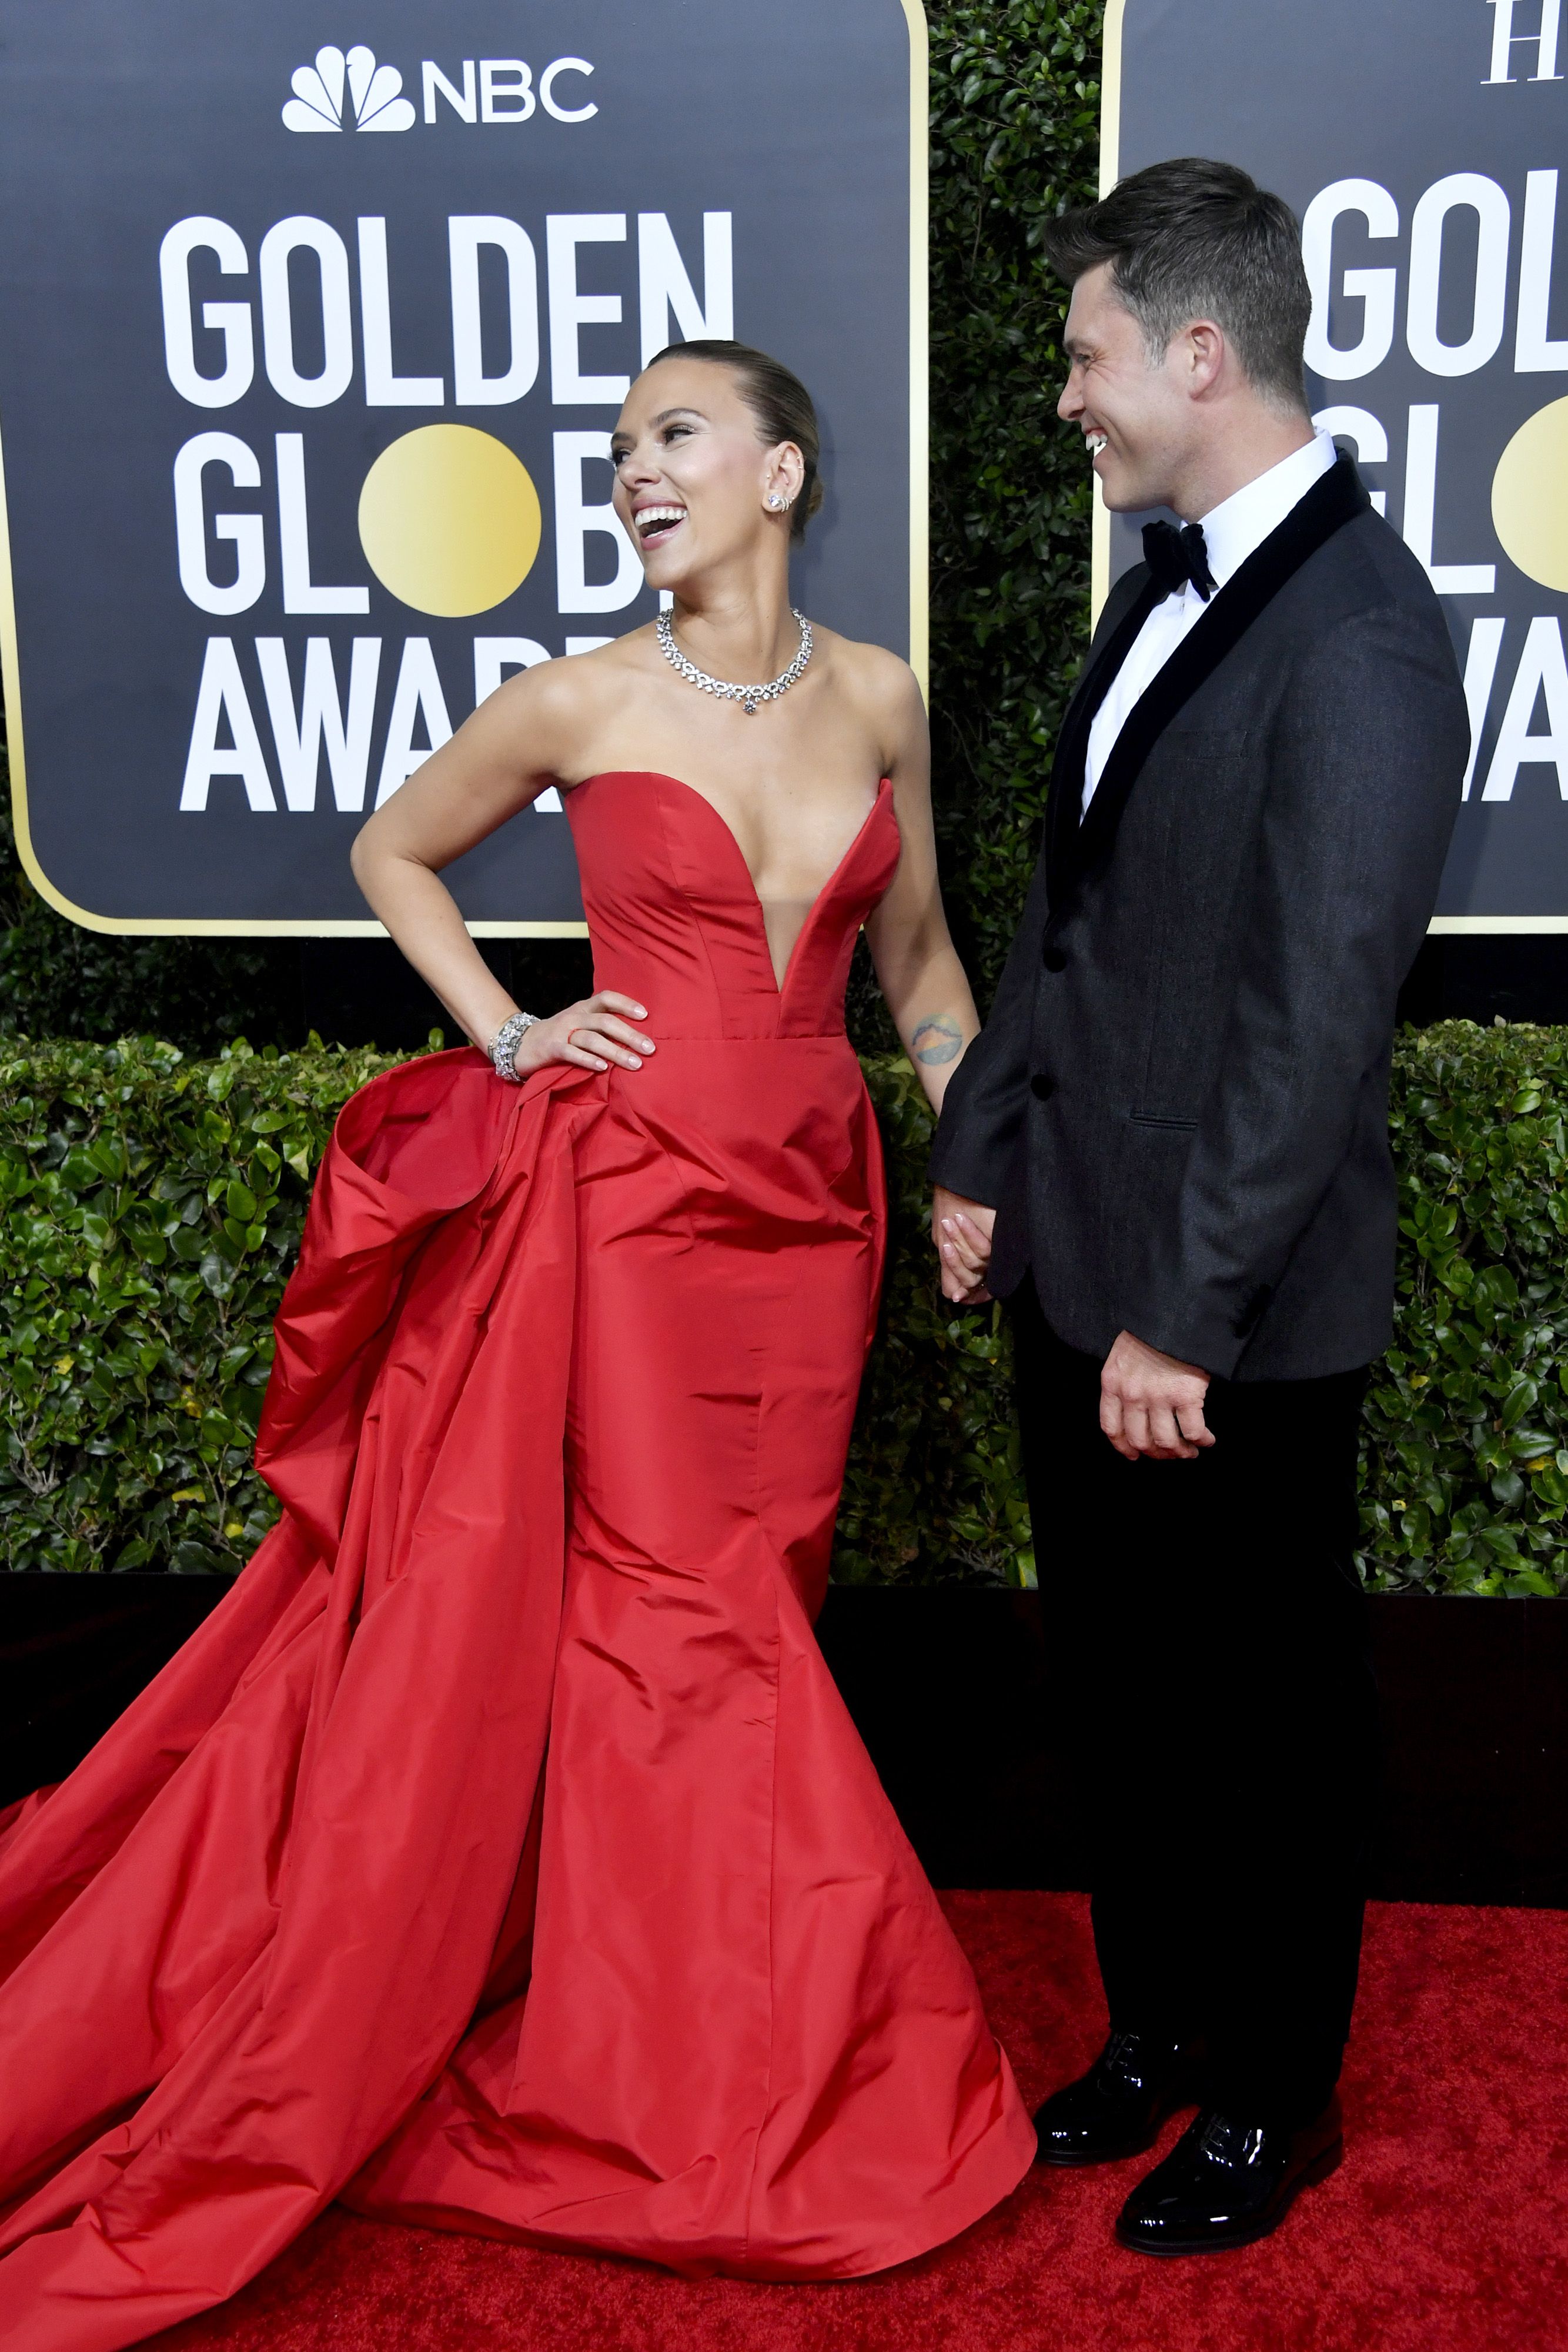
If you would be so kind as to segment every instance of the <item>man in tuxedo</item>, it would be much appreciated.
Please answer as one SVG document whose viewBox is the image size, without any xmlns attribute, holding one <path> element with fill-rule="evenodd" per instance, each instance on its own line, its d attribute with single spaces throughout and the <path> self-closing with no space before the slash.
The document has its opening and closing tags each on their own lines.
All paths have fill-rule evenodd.
<svg viewBox="0 0 1568 2352">
<path fill-rule="evenodd" d="M 1290 210 L 1232 166 L 1188 159 L 1152 166 L 1049 229 L 1046 252 L 1071 289 L 1061 418 L 1082 432 L 1111 509 L 1170 509 L 1109 596 L 1055 750 L 1042 855 L 990 1017 L 950 1083 L 934 1152 L 934 1233 L 950 1299 L 1010 1299 L 1023 1442 L 1061 1740 L 1091 1830 L 1093 1926 L 1112 2032 L 1091 2073 L 1050 2097 L 1037 2118 L 1044 2162 L 1095 2164 L 1149 2150 L 1171 2111 L 1197 2100 L 1197 2117 L 1123 2207 L 1117 2236 L 1154 2253 L 1211 2250 L 1261 2237 L 1342 2153 L 1336 2084 L 1354 1994 L 1377 1730 L 1354 1543 L 1359 1414 L 1370 1361 L 1390 1343 L 1396 1208 L 1385 1107 L 1396 997 L 1432 911 L 1469 751 L 1466 708 L 1442 613 L 1424 570 L 1371 505 L 1353 463 L 1312 427 L 1302 378 L 1310 297 Z"/>
</svg>

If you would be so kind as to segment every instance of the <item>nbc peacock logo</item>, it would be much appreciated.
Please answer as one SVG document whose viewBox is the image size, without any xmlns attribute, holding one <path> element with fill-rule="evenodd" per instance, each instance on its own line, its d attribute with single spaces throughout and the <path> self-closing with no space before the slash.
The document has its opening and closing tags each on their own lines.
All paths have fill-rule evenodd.
<svg viewBox="0 0 1568 2352">
<path fill-rule="evenodd" d="M 402 78 L 397 68 L 378 63 L 371 48 L 361 44 L 345 51 L 330 44 L 319 49 L 314 63 L 296 68 L 290 80 L 294 95 L 282 108 L 282 122 L 294 132 L 340 132 L 349 126 L 357 131 L 403 131 L 413 126 L 416 115 L 412 102 L 402 94 Z M 345 121 L 345 94 L 352 120 Z"/>
</svg>

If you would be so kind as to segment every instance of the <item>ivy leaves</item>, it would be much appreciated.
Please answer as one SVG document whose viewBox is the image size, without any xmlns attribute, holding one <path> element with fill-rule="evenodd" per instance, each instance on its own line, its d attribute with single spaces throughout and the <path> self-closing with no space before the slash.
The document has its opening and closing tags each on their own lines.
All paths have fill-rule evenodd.
<svg viewBox="0 0 1568 2352">
<path fill-rule="evenodd" d="M 342 1101 L 387 1062 L 371 1052 L 253 1053 L 242 1039 L 213 1064 L 186 1063 L 175 1047 L 141 1038 L 111 1046 L 9 1044 L 0 1052 L 0 1559 L 7 1568 L 235 1570 L 269 1526 L 275 1508 L 250 1462 L 271 1356 L 271 1321 L 298 1247 L 311 1175 Z"/>
<path fill-rule="evenodd" d="M 1415 1588 L 1468 1594 L 1555 1595 L 1568 1590 L 1564 1517 L 1568 1511 L 1568 1038 L 1551 1029 L 1451 1022 L 1400 1038 L 1390 1124 L 1401 1183 L 1401 1245 L 1395 1346 L 1375 1370 L 1367 1408 L 1362 1517 L 1365 1570 L 1375 1589 Z"/>
<path fill-rule="evenodd" d="M 222 1570 L 240 1566 L 272 1520 L 273 1506 L 250 1463 L 271 1354 L 271 1321 L 298 1247 L 310 1180 L 341 1103 L 388 1060 L 367 1050 L 255 1055 L 242 1040 L 209 1064 L 144 1038 L 110 1048 L 62 1043 L 0 1048 L 0 1561 L 16 1568 Z M 1375 1370 L 1366 1410 L 1362 1491 L 1363 1570 L 1372 1587 L 1479 1594 L 1556 1594 L 1568 1589 L 1568 1034 L 1451 1023 L 1397 1040 L 1390 1117 L 1402 1203 L 1395 1347 Z M 882 1328 L 866 1379 L 841 1511 L 835 1574 L 850 1581 L 1032 1581 L 1033 1558 L 1010 1401 L 1009 1340 L 999 1311 L 959 1314 L 941 1299 L 926 1233 L 930 1112 L 910 1065 L 894 1054 L 864 1064 L 887 1147 L 892 1234 Z"/>
<path fill-rule="evenodd" d="M 1079 436 L 1058 421 L 1054 405 L 1067 369 L 1059 345 L 1067 296 L 1040 259 L 1040 228 L 1061 208 L 1094 200 L 1099 164 L 1098 0 L 962 0 L 928 10 L 931 72 L 932 675 L 936 794 L 947 896 L 960 945 L 983 1006 L 998 974 L 1032 873 L 1051 743 L 1088 635 L 1091 483 Z"/>
<path fill-rule="evenodd" d="M 955 1309 L 941 1297 L 928 1235 L 929 1193 L 925 1172 L 934 1120 L 911 1065 L 899 1054 L 866 1059 L 862 1065 L 881 1123 L 886 1152 L 890 1217 L 888 1265 L 879 1334 L 862 1394 L 839 1519 L 833 1573 L 841 1582 L 925 1582 L 954 1578 L 990 1583 L 1033 1584 L 1034 1566 L 1010 1388 L 1010 1351 L 999 1307 L 982 1312 Z"/>
</svg>

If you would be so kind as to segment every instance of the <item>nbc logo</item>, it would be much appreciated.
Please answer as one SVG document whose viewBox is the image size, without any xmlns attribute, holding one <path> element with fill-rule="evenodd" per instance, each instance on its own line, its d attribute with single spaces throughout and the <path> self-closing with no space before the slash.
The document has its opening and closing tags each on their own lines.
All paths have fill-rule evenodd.
<svg viewBox="0 0 1568 2352">
<path fill-rule="evenodd" d="M 378 64 L 371 49 L 361 44 L 346 52 L 329 44 L 318 50 L 314 64 L 297 68 L 290 81 L 294 95 L 282 108 L 282 121 L 289 131 L 298 132 L 336 132 L 343 131 L 345 86 L 352 111 L 352 127 L 359 131 L 403 131 L 415 123 L 414 107 L 402 93 L 402 79 L 397 68 Z"/>
</svg>

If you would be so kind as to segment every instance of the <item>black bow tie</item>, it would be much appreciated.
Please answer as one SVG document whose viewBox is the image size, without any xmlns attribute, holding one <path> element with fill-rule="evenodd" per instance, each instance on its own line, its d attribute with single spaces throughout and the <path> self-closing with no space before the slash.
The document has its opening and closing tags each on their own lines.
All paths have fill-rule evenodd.
<svg viewBox="0 0 1568 2352">
<path fill-rule="evenodd" d="M 1183 593 L 1189 581 L 1206 604 L 1218 586 L 1209 570 L 1204 532 L 1200 525 L 1193 522 L 1179 529 L 1168 522 L 1157 520 L 1143 527 L 1143 541 L 1145 560 L 1155 581 L 1165 594 Z"/>
</svg>

